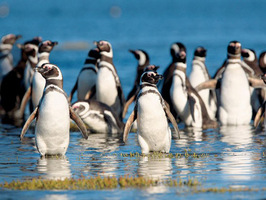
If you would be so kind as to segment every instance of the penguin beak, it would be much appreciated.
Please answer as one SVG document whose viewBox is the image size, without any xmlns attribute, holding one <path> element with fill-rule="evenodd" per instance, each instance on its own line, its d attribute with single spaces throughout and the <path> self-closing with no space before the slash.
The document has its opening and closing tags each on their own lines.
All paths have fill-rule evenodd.
<svg viewBox="0 0 266 200">
<path fill-rule="evenodd" d="M 92 43 L 96 46 L 98 46 L 98 42 L 96 41 L 95 41 Z"/>
<path fill-rule="evenodd" d="M 35 71 L 41 73 L 42 74 L 45 70 L 45 68 L 41 67 L 37 67 L 36 66 Z"/>
<path fill-rule="evenodd" d="M 23 37 L 21 36 L 23 35 L 16 35 L 15 39 L 17 40 Z"/>
<path fill-rule="evenodd" d="M 163 79 L 163 75 L 158 74 L 158 75 L 155 76 L 158 77 L 159 80 L 162 80 Z"/>
<path fill-rule="evenodd" d="M 159 66 L 155 66 L 154 71 L 157 71 L 159 68 Z M 162 76 L 161 74 L 160 76 Z"/>
<path fill-rule="evenodd" d="M 53 43 L 52 41 L 52 46 L 55 46 L 59 44 L 57 43 L 59 42 L 55 41 Z"/>
</svg>

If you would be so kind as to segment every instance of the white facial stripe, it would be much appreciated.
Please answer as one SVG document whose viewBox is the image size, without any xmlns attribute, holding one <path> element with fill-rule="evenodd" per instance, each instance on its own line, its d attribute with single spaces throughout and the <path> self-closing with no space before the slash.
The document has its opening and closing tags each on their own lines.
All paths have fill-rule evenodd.
<svg viewBox="0 0 266 200">
<path fill-rule="evenodd" d="M 266 63 L 266 55 L 265 53 L 263 60 L 264 63 Z"/>
<path fill-rule="evenodd" d="M 255 56 L 254 52 L 250 51 L 252 50 L 246 49 L 245 50 L 249 53 L 249 57 L 248 58 L 244 58 L 246 59 L 244 60 L 253 61 L 255 60 Z"/>
<path fill-rule="evenodd" d="M 85 107 L 84 111 L 83 111 L 78 114 L 82 117 L 89 112 L 90 107 L 88 103 L 82 102 L 79 102 L 75 103 L 72 107 L 72 108 L 75 107 L 80 107 L 81 105 Z"/>
<path fill-rule="evenodd" d="M 146 58 L 145 54 L 141 51 L 136 51 L 140 58 L 139 59 L 139 65 L 144 65 L 146 60 Z"/>
<path fill-rule="evenodd" d="M 37 64 L 38 60 L 38 57 L 37 56 L 33 57 L 34 56 L 29 56 L 30 63 L 31 61 L 33 64 Z"/>
<path fill-rule="evenodd" d="M 112 47 L 110 43 L 106 41 L 100 41 L 103 42 L 106 46 L 108 44 L 110 47 L 110 52 L 106 52 L 106 51 L 100 53 L 100 54 L 108 57 L 113 58 L 113 54 Z"/>
<path fill-rule="evenodd" d="M 63 77 L 61 71 L 56 65 L 51 64 L 47 64 L 45 66 L 55 67 L 58 71 L 59 73 L 60 74 L 56 77 L 52 77 L 46 79 L 48 80 L 53 80 L 51 79 L 56 80 L 63 80 Z"/>
<path fill-rule="evenodd" d="M 171 48 L 172 49 L 173 49 L 176 54 L 180 51 L 180 49 L 178 45 L 177 44 L 173 44 Z"/>
<path fill-rule="evenodd" d="M 0 44 L 0 51 L 7 50 L 11 51 L 13 47 L 11 44 Z"/>
</svg>

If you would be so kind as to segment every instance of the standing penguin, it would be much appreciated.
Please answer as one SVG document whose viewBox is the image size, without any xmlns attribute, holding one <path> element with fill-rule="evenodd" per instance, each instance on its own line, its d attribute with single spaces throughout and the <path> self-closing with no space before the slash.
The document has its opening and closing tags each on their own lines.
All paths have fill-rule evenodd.
<svg viewBox="0 0 266 200">
<path fill-rule="evenodd" d="M 207 50 L 203 47 L 197 47 L 194 53 L 194 58 L 192 64 L 192 70 L 189 77 L 190 82 L 193 88 L 194 87 L 195 87 L 201 83 L 211 79 L 205 63 Z M 204 90 L 206 91 L 200 91 L 199 94 L 201 97 L 205 105 L 209 115 L 212 120 L 215 120 L 215 117 L 217 109 L 216 100 L 216 96 L 214 91 L 210 91 Z"/>
<path fill-rule="evenodd" d="M 255 51 L 251 49 L 242 49 L 241 53 L 242 59 L 243 57 L 242 66 L 246 73 L 248 77 L 256 77 L 256 78 L 260 77 L 263 73 L 259 66 L 257 57 Z M 253 114 L 253 118 L 264 101 L 266 96 L 266 90 L 262 88 L 254 89 L 256 88 L 250 87 L 251 97 L 251 102 Z"/>
<path fill-rule="evenodd" d="M 208 113 L 204 103 L 197 91 L 193 88 L 189 81 L 188 77 L 186 75 L 186 70 L 187 66 L 186 61 L 186 49 L 180 50 L 178 58 L 175 64 L 175 69 L 173 73 L 172 83 L 170 89 L 170 96 L 172 103 L 174 109 L 177 114 L 185 124 L 187 126 L 193 126 L 193 127 L 206 129 L 207 128 L 216 128 L 217 124 L 215 121 L 211 120 Z"/>
<path fill-rule="evenodd" d="M 38 62 L 38 47 L 42 40 L 42 38 L 38 37 L 36 37 L 30 41 L 27 41 L 27 42 L 23 44 L 26 45 L 31 48 L 32 48 L 32 50 L 29 55 L 28 57 L 28 61 L 27 61 L 25 70 L 24 71 L 24 84 L 26 92 L 31 85 L 34 72 L 34 68 L 35 68 Z"/>
<path fill-rule="evenodd" d="M 163 74 L 164 79 L 163 80 L 163 85 L 161 91 L 162 96 L 169 105 L 170 107 L 171 112 L 176 118 L 177 116 L 177 114 L 174 108 L 173 107 L 172 98 L 171 100 L 170 90 L 172 83 L 173 77 L 173 73 L 176 67 L 176 64 L 179 59 L 181 51 L 186 52 L 186 48 L 185 48 L 184 44 L 180 43 L 181 42 L 176 42 L 171 45 L 170 53 L 172 58 L 172 62 L 170 64 L 166 69 Z"/>
<path fill-rule="evenodd" d="M 151 71 L 142 73 L 144 74 L 141 77 L 141 88 L 136 101 L 135 107 L 128 119 L 125 126 L 123 138 L 124 142 L 127 140 L 131 125 L 137 118 L 138 130 L 138 140 L 143 154 L 147 154 L 151 151 L 158 151 L 162 152 L 169 153 L 171 145 L 171 140 L 172 136 L 170 127 L 169 126 L 167 118 L 170 120 L 174 127 L 175 132 L 179 137 L 178 127 L 176 122 L 169 109 L 166 105 L 161 95 L 158 90 L 156 85 L 163 75 L 159 75 L 157 72 Z"/>
<path fill-rule="evenodd" d="M 137 91 L 139 86 L 140 80 L 140 78 L 142 74 L 143 73 L 145 68 L 149 65 L 149 57 L 147 53 L 143 50 L 139 50 L 141 49 L 137 50 L 129 50 L 135 57 L 138 61 L 137 71 L 135 80 L 133 88 L 131 90 L 128 95 L 126 100 L 128 101 Z"/>
<path fill-rule="evenodd" d="M 123 123 L 113 111 L 110 107 L 103 103 L 97 101 L 93 99 L 88 99 L 90 100 L 84 100 L 73 103 L 72 107 L 73 109 L 79 116 L 88 127 L 90 132 L 101 133 L 108 133 L 115 134 L 122 133 L 123 131 L 124 125 Z"/>
<path fill-rule="evenodd" d="M 91 99 L 95 99 L 96 85 L 97 74 L 98 68 L 97 63 L 100 56 L 98 49 L 91 49 L 88 54 L 88 56 L 85 61 L 84 65 L 79 74 L 75 84 L 69 96 L 69 101 L 70 103 L 76 90 L 77 92 L 77 99 L 80 100 Z"/>
<path fill-rule="evenodd" d="M 10 71 L 13 69 L 13 56 L 11 52 L 14 44 L 20 37 L 21 39 L 21 35 L 20 35 L 9 34 L 2 37 L 0 45 L 0 84 L 1 84 L 3 76 L 4 76 Z"/>
<path fill-rule="evenodd" d="M 43 91 L 45 87 L 45 82 L 46 82 L 42 75 L 35 70 L 34 74 L 33 75 L 31 87 L 31 96 L 33 107 L 34 110 L 38 105 L 43 93 Z M 53 49 L 58 43 L 59 42 L 53 42 L 49 40 L 43 42 L 39 45 L 38 52 L 38 62 L 36 66 L 37 67 L 41 67 L 44 63 L 48 63 L 50 62 L 49 59 L 50 53 Z"/>
<path fill-rule="evenodd" d="M 69 143 L 69 133 L 70 123 L 69 118 L 73 119 L 79 127 L 83 135 L 83 137 L 87 139 L 88 137 L 86 128 L 82 121 L 76 114 L 73 110 L 68 103 L 67 96 L 63 89 L 63 79 L 62 74 L 60 70 L 56 65 L 50 64 L 45 64 L 41 67 L 36 68 L 42 75 L 46 80 L 46 84 L 43 95 L 39 105 L 33 112 L 29 117 L 24 126 L 21 133 L 20 138 L 22 139 L 31 123 L 36 117 L 35 134 L 36 146 L 41 156 L 50 155 L 63 155 L 66 153 Z"/>
<path fill-rule="evenodd" d="M 219 88 L 218 111 L 218 119 L 221 125 L 245 125 L 250 123 L 252 115 L 251 99 L 251 95 L 249 86 L 252 85 L 252 81 L 247 75 L 242 66 L 241 59 L 241 43 L 237 41 L 231 41 L 227 48 L 227 59 L 224 68 L 223 72 L 217 82 L 217 79 L 208 81 L 203 83 L 196 87 L 198 91 L 205 88 Z"/>
<path fill-rule="evenodd" d="M 121 85 L 120 80 L 115 67 L 113 63 L 113 52 L 112 47 L 110 43 L 106 41 L 100 41 L 95 43 L 100 53 L 100 59 L 98 67 L 98 71 L 96 83 L 96 100 L 106 104 L 112 108 L 116 113 L 119 117 L 121 120 L 122 118 L 122 114 L 124 106 L 125 100 Z"/>
</svg>

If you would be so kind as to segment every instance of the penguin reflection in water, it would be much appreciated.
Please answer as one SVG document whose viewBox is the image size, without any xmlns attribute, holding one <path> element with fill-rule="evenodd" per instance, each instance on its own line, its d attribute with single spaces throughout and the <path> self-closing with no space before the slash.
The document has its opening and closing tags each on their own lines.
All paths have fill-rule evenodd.
<svg viewBox="0 0 266 200">
<path fill-rule="evenodd" d="M 141 81 L 140 90 L 137 97 L 135 107 L 133 111 L 129 117 L 125 125 L 123 138 L 124 142 L 127 140 L 128 134 L 130 130 L 131 125 L 135 119 L 137 119 L 138 129 L 138 139 L 141 149 L 142 153 L 147 154 L 152 151 L 158 151 L 162 152 L 169 153 L 171 145 L 171 130 L 167 118 L 170 120 L 174 127 L 176 134 L 179 134 L 177 124 L 174 118 L 169 109 L 166 105 L 161 95 L 158 90 L 156 85 L 163 76 L 154 71 L 148 71 L 143 73 L 141 77 Z"/>
<path fill-rule="evenodd" d="M 82 133 L 83 137 L 87 139 L 88 137 L 87 131 L 85 126 L 81 119 L 80 119 L 69 105 L 68 102 L 66 93 L 63 90 L 63 78 L 60 69 L 56 65 L 50 64 L 44 64 L 36 70 L 46 79 L 46 83 L 43 95 L 38 106 L 32 113 L 29 117 L 24 126 L 21 133 L 20 138 L 23 138 L 32 121 L 36 118 L 35 133 L 36 146 L 41 156 L 52 155 L 63 155 L 66 153 L 69 143 L 69 138 L 70 118 L 76 122 Z"/>
</svg>

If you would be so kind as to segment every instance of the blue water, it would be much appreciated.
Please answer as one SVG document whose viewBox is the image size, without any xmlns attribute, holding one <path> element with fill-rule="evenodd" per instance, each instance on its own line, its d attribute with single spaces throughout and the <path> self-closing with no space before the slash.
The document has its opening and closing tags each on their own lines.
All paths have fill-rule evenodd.
<svg viewBox="0 0 266 200">
<path fill-rule="evenodd" d="M 32 0 L 18 1 L 10 0 L 0 2 L 0 36 L 10 33 L 22 34 L 23 38 L 17 42 L 23 42 L 36 36 L 60 42 L 51 54 L 50 61 L 61 68 L 64 79 L 64 89 L 69 94 L 86 57 L 88 51 L 93 45 L 93 41 L 102 39 L 110 41 L 113 47 L 114 55 L 114 63 L 119 74 L 125 95 L 127 95 L 133 84 L 137 64 L 135 58 L 129 53 L 127 49 L 143 49 L 148 52 L 152 63 L 160 66 L 159 72 L 163 72 L 170 62 L 170 44 L 179 41 L 185 44 L 187 48 L 188 70 L 190 74 L 193 50 L 200 45 L 208 49 L 206 63 L 211 75 L 220 67 L 226 56 L 226 47 L 231 40 L 239 40 L 244 48 L 252 48 L 259 54 L 266 49 L 266 22 L 266 3 L 262 0 L 211 0 L 207 1 L 187 0 L 183 1 L 173 0 L 156 1 L 152 0 L 141 1 L 119 0 L 108 1 L 100 0 L 96 1 L 86 0 L 73 1 L 59 0 L 36 1 Z M 127 144 L 122 143 L 117 137 L 103 134 L 92 134 L 88 141 L 83 140 L 79 132 L 72 132 L 70 144 L 65 159 L 54 159 L 41 160 L 34 146 L 34 136 L 31 132 L 27 133 L 24 141 L 20 142 L 18 137 L 21 129 L 8 126 L 0 125 L 0 182 L 37 177 L 49 178 L 56 177 L 60 178 L 96 175 L 126 175 L 139 176 L 143 175 L 164 178 L 172 177 L 186 179 L 190 177 L 198 179 L 204 188 L 213 187 L 248 187 L 261 188 L 266 186 L 266 166 L 265 157 L 266 153 L 265 132 L 261 130 L 254 130 L 253 126 L 230 128 L 211 129 L 204 131 L 192 131 L 184 129 L 183 125 L 179 124 L 181 131 L 181 141 L 174 137 L 172 142 L 171 153 L 185 153 L 187 149 L 198 154 L 207 153 L 206 157 L 196 159 L 192 158 L 137 159 L 121 157 L 121 153 L 140 152 L 135 133 L 131 133 Z M 171 198 L 192 199 L 254 199 L 265 198 L 266 192 L 261 190 L 259 192 L 211 193 L 194 194 L 185 189 L 161 187 L 157 188 L 95 191 L 12 191 L 0 190 L 1 199 L 132 199 L 167 199 Z M 18 50 L 14 48 L 15 62 L 19 58 Z"/>
</svg>

